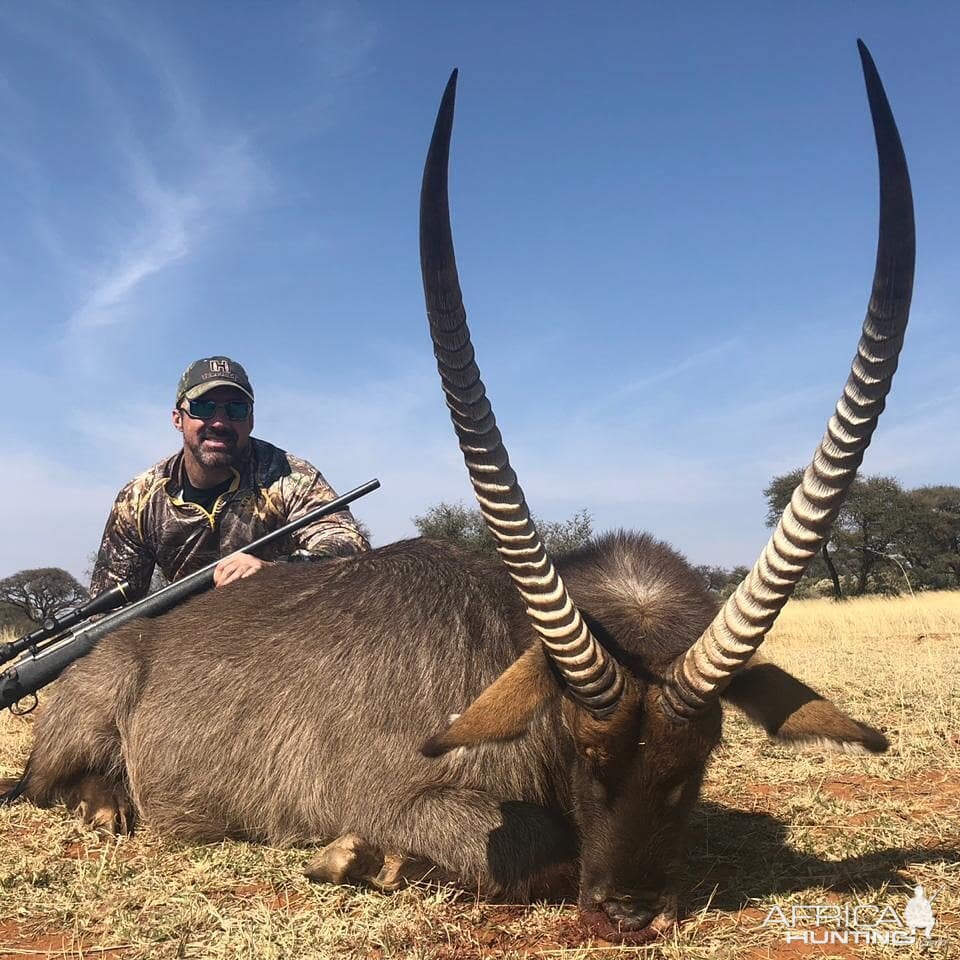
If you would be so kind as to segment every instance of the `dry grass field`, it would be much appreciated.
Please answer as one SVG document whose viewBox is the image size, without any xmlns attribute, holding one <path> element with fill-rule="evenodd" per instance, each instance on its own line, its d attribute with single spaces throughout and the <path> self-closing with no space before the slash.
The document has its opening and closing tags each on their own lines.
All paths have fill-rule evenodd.
<svg viewBox="0 0 960 960">
<path fill-rule="evenodd" d="M 739 958 L 960 957 L 960 591 L 888 600 L 791 602 L 764 651 L 862 719 L 888 731 L 892 749 L 883 757 L 799 754 L 774 745 L 730 710 L 695 819 L 686 879 L 686 920 L 670 939 L 646 949 L 585 942 L 573 906 L 492 904 L 446 888 L 410 888 L 388 897 L 361 889 L 312 885 L 299 872 L 309 853 L 234 842 L 208 846 L 180 847 L 144 829 L 131 838 L 108 841 L 84 830 L 63 809 L 39 810 L 23 803 L 0 811 L 0 958 L 391 958 L 554 957 L 581 960 L 587 957 Z M 937 921 L 930 944 L 904 946 L 786 943 L 783 924 L 762 924 L 776 905 L 789 917 L 793 905 L 890 905 L 901 915 L 917 882 L 932 896 Z M 31 720 L 4 715 L 0 723 L 0 777 L 17 774 L 30 743 Z M 797 928 L 821 936 L 834 926 L 800 922 Z"/>
</svg>

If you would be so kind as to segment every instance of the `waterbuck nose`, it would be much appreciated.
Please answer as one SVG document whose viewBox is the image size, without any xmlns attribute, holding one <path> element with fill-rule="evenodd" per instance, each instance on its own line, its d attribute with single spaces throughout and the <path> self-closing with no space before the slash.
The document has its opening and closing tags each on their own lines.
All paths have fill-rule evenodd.
<svg viewBox="0 0 960 960">
<path fill-rule="evenodd" d="M 644 929 L 652 922 L 657 914 L 656 909 L 651 909 L 648 905 L 638 902 L 631 897 L 612 897 L 602 900 L 601 907 L 609 918 L 621 931 L 635 931 Z"/>
</svg>

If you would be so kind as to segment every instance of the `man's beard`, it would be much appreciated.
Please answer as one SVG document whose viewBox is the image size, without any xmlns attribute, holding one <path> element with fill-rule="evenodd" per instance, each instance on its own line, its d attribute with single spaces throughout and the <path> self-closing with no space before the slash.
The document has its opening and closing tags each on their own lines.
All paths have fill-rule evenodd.
<svg viewBox="0 0 960 960">
<path fill-rule="evenodd" d="M 237 446 L 237 435 L 232 431 L 204 430 L 200 431 L 196 443 L 186 441 L 186 446 L 197 462 L 204 467 L 235 467 L 239 464 L 241 453 Z M 202 442 L 206 439 L 214 439 L 227 444 L 225 449 L 212 450 L 204 447 Z"/>
</svg>

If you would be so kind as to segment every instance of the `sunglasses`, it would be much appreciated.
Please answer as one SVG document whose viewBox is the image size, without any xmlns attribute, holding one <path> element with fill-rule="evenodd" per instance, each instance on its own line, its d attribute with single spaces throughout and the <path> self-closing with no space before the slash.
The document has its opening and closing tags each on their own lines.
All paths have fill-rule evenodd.
<svg viewBox="0 0 960 960">
<path fill-rule="evenodd" d="M 207 421 L 213 419 L 218 409 L 223 408 L 229 421 L 244 421 L 249 417 L 253 403 L 246 400 L 233 400 L 222 403 L 218 403 L 212 400 L 194 399 L 187 401 L 187 409 L 183 411 L 187 413 L 191 418 Z"/>
</svg>

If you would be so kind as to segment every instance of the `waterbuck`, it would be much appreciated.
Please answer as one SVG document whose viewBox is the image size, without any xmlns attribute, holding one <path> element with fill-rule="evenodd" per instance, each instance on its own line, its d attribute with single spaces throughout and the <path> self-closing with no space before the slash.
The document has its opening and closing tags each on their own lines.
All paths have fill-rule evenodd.
<svg viewBox="0 0 960 960">
<path fill-rule="evenodd" d="M 281 565 L 198 598 L 168 615 L 122 628 L 63 674 L 41 714 L 26 772 L 14 792 L 43 805 L 63 801 L 96 827 L 127 832 L 138 818 L 171 835 L 201 840 L 237 836 L 279 843 L 330 842 L 306 868 L 309 876 L 330 881 L 367 880 L 389 890 L 410 877 L 430 876 L 494 895 L 526 897 L 572 875 L 587 928 L 603 936 L 640 942 L 669 927 L 676 915 L 676 874 L 688 818 L 721 728 L 721 699 L 732 702 L 778 739 L 880 753 L 888 741 L 754 653 L 827 533 L 868 444 L 891 383 L 907 320 L 915 262 L 911 187 L 898 134 L 872 59 L 860 46 L 880 161 L 881 213 L 874 290 L 849 380 L 816 453 L 768 545 L 747 578 L 720 611 L 699 577 L 674 550 L 644 534 L 612 533 L 553 563 L 542 546 L 509 462 L 477 369 L 461 302 L 447 208 L 447 167 L 456 74 L 445 91 L 427 158 L 421 198 L 421 258 L 428 315 L 446 398 L 479 502 L 498 547 L 499 559 L 482 557 L 441 541 L 413 540 L 317 565 Z"/>
</svg>

